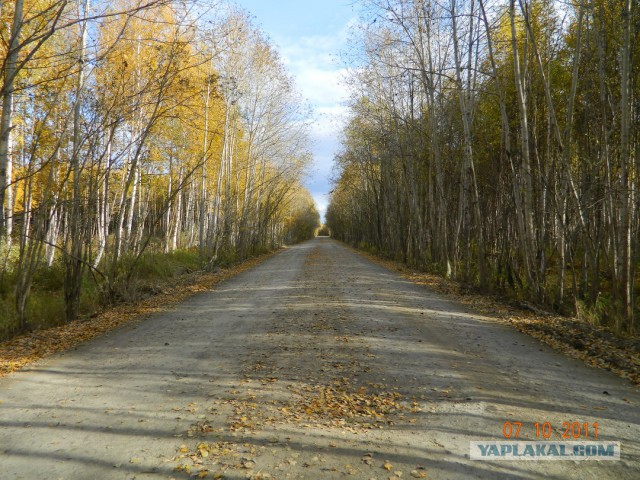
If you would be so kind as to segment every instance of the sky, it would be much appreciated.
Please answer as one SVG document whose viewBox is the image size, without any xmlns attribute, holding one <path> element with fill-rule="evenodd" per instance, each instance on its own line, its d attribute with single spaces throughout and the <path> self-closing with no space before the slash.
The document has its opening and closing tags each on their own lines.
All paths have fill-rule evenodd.
<svg viewBox="0 0 640 480">
<path fill-rule="evenodd" d="M 330 180 L 333 159 L 340 146 L 340 131 L 346 112 L 345 103 L 347 93 L 341 81 L 345 73 L 338 56 L 347 46 L 349 26 L 355 21 L 356 15 L 352 0 L 236 0 L 237 4 L 250 12 L 255 18 L 255 22 L 270 38 L 281 55 L 290 74 L 294 76 L 296 84 L 302 95 L 313 107 L 315 115 L 311 133 L 313 144 L 314 161 L 305 184 L 313 196 L 323 217 L 328 203 L 328 193 L 331 189 Z"/>
</svg>

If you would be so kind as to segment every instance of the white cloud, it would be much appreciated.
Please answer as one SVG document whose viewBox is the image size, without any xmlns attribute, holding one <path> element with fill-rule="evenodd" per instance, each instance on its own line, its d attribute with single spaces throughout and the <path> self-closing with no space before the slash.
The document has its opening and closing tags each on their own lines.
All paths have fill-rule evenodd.
<svg viewBox="0 0 640 480">
<path fill-rule="evenodd" d="M 341 105 L 335 105 L 330 107 L 321 107 L 316 109 L 315 121 L 313 126 L 314 130 L 313 134 L 316 139 L 324 140 L 331 139 L 336 142 L 340 141 L 343 129 L 347 122 L 349 111 L 348 107 Z"/>
<path fill-rule="evenodd" d="M 316 204 L 316 206 L 321 217 L 321 223 L 322 221 L 324 224 L 326 212 L 329 202 L 329 194 L 317 194 L 312 196 Z"/>
<path fill-rule="evenodd" d="M 296 79 L 296 83 L 306 99 L 316 106 L 331 106 L 345 101 L 346 99 L 344 87 L 341 82 L 345 72 L 341 69 L 332 70 L 324 69 L 314 65 L 308 64 L 301 64 L 293 68 L 290 67 L 294 74 Z"/>
<path fill-rule="evenodd" d="M 311 176 L 306 183 L 314 198 L 323 218 L 328 203 L 329 179 L 331 174 L 334 156 L 339 152 L 341 131 L 348 112 L 346 105 L 347 93 L 343 80 L 347 72 L 338 62 L 338 53 L 346 48 L 351 25 L 357 20 L 351 19 L 337 32 L 325 35 L 316 35 L 299 38 L 295 42 L 275 40 L 281 45 L 279 49 L 290 73 L 294 76 L 296 84 L 302 95 L 314 107 L 315 116 L 311 134 L 313 142 L 314 163 Z"/>
</svg>

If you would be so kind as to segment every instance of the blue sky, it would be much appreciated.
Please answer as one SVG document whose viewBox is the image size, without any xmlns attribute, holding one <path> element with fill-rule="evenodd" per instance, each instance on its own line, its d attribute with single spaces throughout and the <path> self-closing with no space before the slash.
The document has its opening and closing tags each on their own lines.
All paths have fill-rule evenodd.
<svg viewBox="0 0 640 480">
<path fill-rule="evenodd" d="M 352 6 L 353 0 L 280 0 L 276 1 L 258 0 L 235 0 L 237 4 L 255 16 L 256 24 L 262 28 L 276 46 L 302 94 L 314 108 L 316 116 L 312 131 L 314 161 L 306 185 L 313 196 L 322 215 L 326 209 L 330 187 L 329 180 L 333 158 L 338 151 L 341 122 L 346 112 L 344 105 L 346 90 L 340 83 L 344 73 L 338 58 L 339 53 L 346 47 L 349 26 L 357 16 Z"/>
</svg>

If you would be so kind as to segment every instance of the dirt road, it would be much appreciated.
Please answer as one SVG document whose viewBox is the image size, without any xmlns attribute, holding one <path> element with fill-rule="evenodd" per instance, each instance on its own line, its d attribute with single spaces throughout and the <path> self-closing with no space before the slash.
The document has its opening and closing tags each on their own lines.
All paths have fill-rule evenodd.
<svg viewBox="0 0 640 480">
<path fill-rule="evenodd" d="M 0 479 L 112 479 L 183 478 L 196 475 L 208 478 L 408 479 L 531 478 L 640 479 L 640 394 L 638 389 L 606 372 L 588 368 L 499 323 L 475 314 L 361 257 L 330 239 L 317 239 L 286 251 L 164 314 L 118 330 L 0 381 Z M 504 422 L 522 422 L 520 440 L 536 440 L 534 423 L 549 422 L 554 429 L 552 440 L 559 440 L 563 422 L 598 423 L 600 440 L 621 442 L 621 461 L 587 461 L 491 462 L 469 460 L 470 441 L 502 440 Z"/>
</svg>

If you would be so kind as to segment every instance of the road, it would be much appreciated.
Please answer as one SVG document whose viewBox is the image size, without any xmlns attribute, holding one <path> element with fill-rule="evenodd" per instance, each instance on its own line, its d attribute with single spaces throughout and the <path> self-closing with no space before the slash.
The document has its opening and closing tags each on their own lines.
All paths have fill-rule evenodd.
<svg viewBox="0 0 640 480">
<path fill-rule="evenodd" d="M 506 325 L 474 313 L 362 257 L 330 239 L 320 238 L 291 248 L 169 311 L 117 330 L 63 354 L 55 355 L 0 381 L 0 479 L 113 479 L 182 478 L 198 474 L 221 478 L 486 479 L 640 479 L 640 392 L 626 381 L 563 356 Z M 534 422 L 549 422 L 554 429 L 552 439 L 558 440 L 563 422 L 598 423 L 600 440 L 621 442 L 621 461 L 474 461 L 469 458 L 470 441 L 501 440 L 506 422 L 522 422 L 520 440 L 536 440 Z"/>
</svg>

